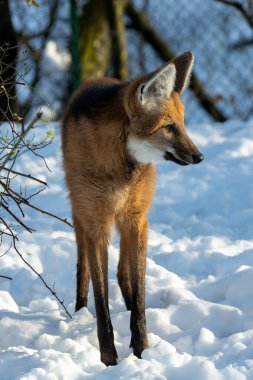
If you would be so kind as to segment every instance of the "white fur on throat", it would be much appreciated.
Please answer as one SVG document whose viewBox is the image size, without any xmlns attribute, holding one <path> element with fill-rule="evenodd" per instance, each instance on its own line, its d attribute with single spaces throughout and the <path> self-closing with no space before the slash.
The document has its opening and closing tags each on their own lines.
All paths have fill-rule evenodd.
<svg viewBox="0 0 253 380">
<path fill-rule="evenodd" d="M 137 162 L 146 164 L 151 163 L 155 164 L 161 162 L 165 160 L 164 157 L 165 152 L 161 149 L 158 148 L 151 143 L 145 140 L 139 139 L 133 136 L 129 136 L 127 142 L 127 147 L 131 155 L 135 158 Z"/>
</svg>

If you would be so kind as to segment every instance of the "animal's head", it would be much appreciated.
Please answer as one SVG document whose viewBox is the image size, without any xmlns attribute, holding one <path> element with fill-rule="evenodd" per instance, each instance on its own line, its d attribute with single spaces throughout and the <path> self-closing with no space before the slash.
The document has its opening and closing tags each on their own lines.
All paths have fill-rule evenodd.
<svg viewBox="0 0 253 380">
<path fill-rule="evenodd" d="M 129 152 L 138 162 L 147 163 L 155 163 L 167 160 L 172 161 L 180 165 L 196 164 L 201 162 L 204 158 L 187 134 L 184 128 L 184 106 L 181 100 L 181 95 L 188 83 L 191 73 L 194 57 L 190 51 L 177 57 L 161 68 L 155 71 L 138 78 L 129 84 L 128 101 L 126 107 L 130 121 L 129 132 L 127 144 Z"/>
</svg>

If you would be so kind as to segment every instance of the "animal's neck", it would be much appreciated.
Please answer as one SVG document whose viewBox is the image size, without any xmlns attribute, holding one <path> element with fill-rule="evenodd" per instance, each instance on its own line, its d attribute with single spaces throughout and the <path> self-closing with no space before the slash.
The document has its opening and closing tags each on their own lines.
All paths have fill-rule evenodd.
<svg viewBox="0 0 253 380">
<path fill-rule="evenodd" d="M 111 128 L 110 134 L 105 137 L 100 141 L 99 154 L 99 161 L 100 170 L 105 173 L 116 177 L 129 177 L 134 169 L 135 168 L 135 164 L 127 148 L 127 131 L 122 127 L 120 131 L 117 126 L 115 129 Z"/>
</svg>

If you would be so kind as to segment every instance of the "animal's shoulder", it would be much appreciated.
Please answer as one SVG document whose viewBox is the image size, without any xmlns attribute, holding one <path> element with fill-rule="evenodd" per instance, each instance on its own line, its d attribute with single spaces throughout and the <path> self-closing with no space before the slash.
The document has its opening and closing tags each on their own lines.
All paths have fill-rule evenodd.
<svg viewBox="0 0 253 380">
<path fill-rule="evenodd" d="M 73 94 L 69 102 L 66 113 L 65 118 L 71 116 L 77 119 L 81 116 L 84 116 L 89 118 L 93 118 L 105 109 L 114 105 L 116 101 L 120 91 L 126 84 L 117 80 L 110 78 L 102 78 L 104 79 L 90 81 L 88 82 Z"/>
</svg>

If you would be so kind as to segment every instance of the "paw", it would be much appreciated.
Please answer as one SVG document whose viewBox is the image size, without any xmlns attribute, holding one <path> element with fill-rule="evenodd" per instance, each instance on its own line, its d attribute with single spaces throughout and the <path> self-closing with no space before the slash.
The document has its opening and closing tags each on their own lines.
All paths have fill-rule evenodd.
<svg viewBox="0 0 253 380">
<path fill-rule="evenodd" d="M 144 349 L 148 348 L 148 344 L 146 336 L 144 339 L 137 341 L 133 341 L 135 340 L 131 339 L 130 347 L 134 349 L 133 350 L 134 355 L 141 359 L 142 358 L 141 355 Z"/>
<path fill-rule="evenodd" d="M 75 311 L 77 312 L 79 310 L 84 307 L 87 307 L 87 298 L 80 298 L 78 299 L 77 299 L 75 307 Z"/>
<path fill-rule="evenodd" d="M 117 361 L 118 357 L 115 349 L 115 353 L 111 352 L 105 352 L 101 353 L 101 362 L 102 362 L 107 366 L 112 366 L 117 365 Z"/>
</svg>

